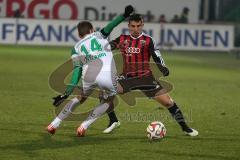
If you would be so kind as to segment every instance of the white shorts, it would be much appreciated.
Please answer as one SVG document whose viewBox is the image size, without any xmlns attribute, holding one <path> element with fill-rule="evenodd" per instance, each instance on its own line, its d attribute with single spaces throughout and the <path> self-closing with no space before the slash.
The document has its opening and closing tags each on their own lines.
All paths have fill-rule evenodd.
<svg viewBox="0 0 240 160">
<path fill-rule="evenodd" d="M 106 98 L 113 95 L 117 94 L 117 86 L 116 73 L 115 73 L 111 71 L 100 71 L 97 75 L 94 73 L 85 73 L 82 79 L 82 83 L 83 95 L 88 97 L 97 86 L 104 94 L 104 98 Z"/>
</svg>

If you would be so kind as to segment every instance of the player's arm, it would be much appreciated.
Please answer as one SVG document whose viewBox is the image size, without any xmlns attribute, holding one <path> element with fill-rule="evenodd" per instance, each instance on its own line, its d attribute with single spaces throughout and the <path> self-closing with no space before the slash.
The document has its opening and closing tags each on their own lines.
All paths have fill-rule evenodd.
<svg viewBox="0 0 240 160">
<path fill-rule="evenodd" d="M 153 58 L 153 59 L 157 65 L 158 69 L 162 72 L 163 76 L 168 76 L 169 74 L 169 70 L 166 66 L 159 49 L 157 47 L 156 49 L 155 42 L 152 40 L 151 40 L 149 48 L 149 52 L 150 52 Z"/>
<path fill-rule="evenodd" d="M 67 96 L 71 95 L 71 93 L 72 93 L 74 89 L 77 85 L 82 75 L 82 65 L 78 55 L 75 53 L 73 55 L 72 53 L 71 59 L 72 57 L 73 66 L 73 70 L 71 80 L 69 85 L 68 83 L 68 85 L 65 92 L 64 91 L 64 95 L 68 95 Z M 72 52 L 75 52 L 75 49 L 74 48 Z"/>
<path fill-rule="evenodd" d="M 119 37 L 109 42 L 110 46 L 111 46 L 111 50 L 119 49 L 120 45 L 119 46 L 120 40 L 120 35 Z"/>
<path fill-rule="evenodd" d="M 71 79 L 70 84 L 68 84 L 66 89 L 63 95 L 59 95 L 53 98 L 54 100 L 53 104 L 54 106 L 58 106 L 66 99 L 67 99 L 68 96 L 72 93 L 74 89 L 77 85 L 82 75 L 82 65 L 80 61 L 79 57 L 76 53 L 75 48 L 73 48 L 72 51 L 72 56 L 71 56 L 73 64 L 73 70 Z"/>
<path fill-rule="evenodd" d="M 102 29 L 100 31 L 104 37 L 108 37 L 114 28 L 126 19 L 126 18 L 130 16 L 130 15 L 133 11 L 134 10 L 132 6 L 130 5 L 128 6 L 126 6 L 123 15 L 118 16 L 115 18 Z"/>
</svg>

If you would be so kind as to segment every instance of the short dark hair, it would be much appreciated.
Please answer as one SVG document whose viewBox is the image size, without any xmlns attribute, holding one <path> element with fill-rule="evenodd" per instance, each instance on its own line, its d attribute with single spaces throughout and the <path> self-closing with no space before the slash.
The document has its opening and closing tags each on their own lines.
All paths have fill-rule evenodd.
<svg viewBox="0 0 240 160">
<path fill-rule="evenodd" d="M 134 14 L 129 17 L 129 22 L 131 21 L 140 22 L 138 21 L 143 21 L 143 18 L 141 14 Z"/>
<path fill-rule="evenodd" d="M 88 21 L 82 21 L 78 23 L 77 27 L 79 35 L 79 36 L 83 36 L 90 33 L 91 30 L 93 30 L 93 28 L 92 24 Z"/>
</svg>

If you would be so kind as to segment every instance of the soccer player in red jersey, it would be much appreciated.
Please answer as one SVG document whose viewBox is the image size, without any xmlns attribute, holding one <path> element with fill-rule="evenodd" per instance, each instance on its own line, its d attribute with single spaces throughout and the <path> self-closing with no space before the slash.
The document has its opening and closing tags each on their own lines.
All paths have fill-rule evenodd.
<svg viewBox="0 0 240 160">
<path fill-rule="evenodd" d="M 162 72 L 164 76 L 169 76 L 169 71 L 165 64 L 160 52 L 151 36 L 150 36 L 142 32 L 144 24 L 142 16 L 139 14 L 134 14 L 129 17 L 129 22 L 128 26 L 130 35 L 125 35 L 123 34 L 114 40 L 110 42 L 112 50 L 119 49 L 122 55 L 123 59 L 123 72 L 120 77 L 121 77 L 118 81 L 120 85 L 118 88 L 118 93 L 125 93 L 137 89 L 141 90 L 146 96 L 154 99 L 168 109 L 170 113 L 180 126 L 185 134 L 191 136 L 197 136 L 198 132 L 187 125 L 183 115 L 180 109 L 170 96 L 169 94 L 160 92 L 163 88 L 159 82 L 154 78 L 152 72 L 150 68 L 150 58 L 152 57 L 157 65 L 158 69 Z M 110 133 L 113 129 L 117 128 L 120 124 L 114 111 L 108 113 L 110 121 L 109 125 L 104 131 L 104 133 Z"/>
</svg>

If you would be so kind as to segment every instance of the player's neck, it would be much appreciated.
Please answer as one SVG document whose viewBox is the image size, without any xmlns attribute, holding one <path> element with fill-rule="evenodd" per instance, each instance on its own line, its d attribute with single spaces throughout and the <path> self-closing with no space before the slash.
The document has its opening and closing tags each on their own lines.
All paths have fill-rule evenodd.
<svg viewBox="0 0 240 160">
<path fill-rule="evenodd" d="M 81 37 L 79 38 L 83 39 L 90 35 L 95 31 L 93 30 L 91 30 L 90 33 L 88 33 Z"/>
<path fill-rule="evenodd" d="M 133 39 L 137 39 L 143 35 L 143 32 L 139 33 L 141 34 L 135 36 L 131 34 L 130 35 Z"/>
<path fill-rule="evenodd" d="M 87 37 L 91 34 L 93 33 L 88 33 L 90 34 L 87 34 L 81 37 L 81 39 L 83 39 Z"/>
</svg>

